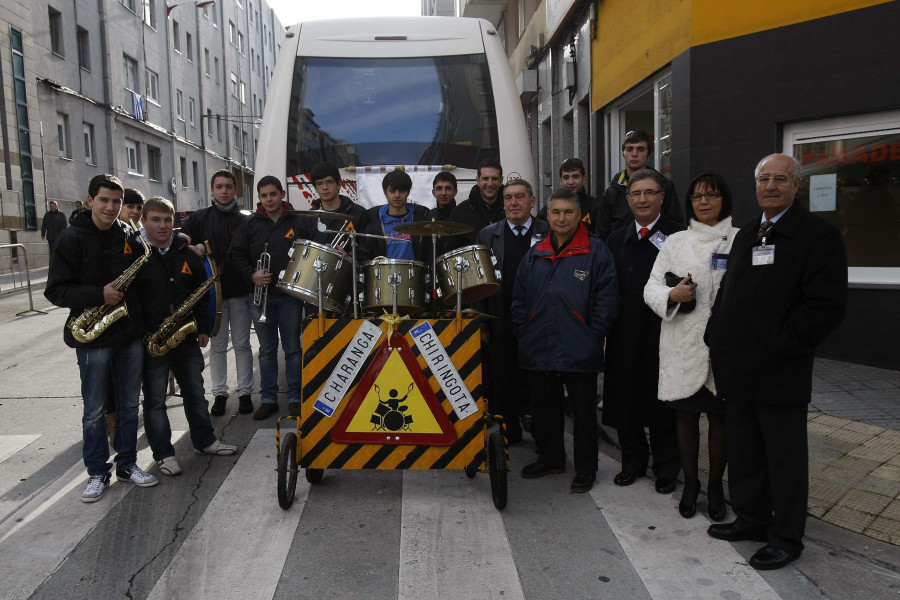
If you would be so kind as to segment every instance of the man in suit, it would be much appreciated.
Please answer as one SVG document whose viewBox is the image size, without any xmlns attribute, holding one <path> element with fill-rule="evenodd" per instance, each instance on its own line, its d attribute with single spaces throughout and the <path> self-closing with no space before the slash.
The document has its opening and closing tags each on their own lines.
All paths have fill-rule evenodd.
<svg viewBox="0 0 900 600">
<path fill-rule="evenodd" d="M 531 213 L 536 203 L 531 184 L 521 179 L 514 179 L 506 184 L 503 199 L 506 219 L 487 226 L 478 233 L 476 243 L 488 247 L 497 261 L 497 268 L 501 273 L 500 290 L 483 301 L 479 308 L 498 319 L 485 322 L 483 338 L 487 341 L 493 379 L 492 412 L 500 414 L 506 419 L 509 443 L 521 442 L 523 426 L 519 418 L 528 414 L 528 396 L 525 373 L 518 366 L 518 348 L 514 334 L 510 309 L 517 270 L 522 259 L 533 245 L 545 238 L 550 228 L 548 222 L 532 218 Z"/>
<path fill-rule="evenodd" d="M 677 476 L 681 468 L 675 429 L 675 411 L 658 400 L 659 340 L 661 320 L 643 301 L 643 291 L 657 256 L 668 235 L 685 229 L 660 211 L 664 203 L 666 179 L 654 169 L 643 169 L 634 172 L 629 178 L 627 199 L 632 215 L 631 221 L 609 237 L 608 244 L 615 260 L 619 281 L 621 301 L 619 316 L 607 340 L 602 423 L 616 428 L 621 449 L 622 471 L 613 478 L 616 485 L 627 486 L 644 475 L 652 452 L 656 491 L 664 495 L 675 491 Z M 644 430 L 648 426 L 651 435 L 649 447 Z"/>
<path fill-rule="evenodd" d="M 846 308 L 847 286 L 847 259 L 839 230 L 794 201 L 801 178 L 801 164 L 791 156 L 775 153 L 762 159 L 755 169 L 757 199 L 762 213 L 738 231 L 705 334 L 716 384 L 726 404 L 730 498 L 737 518 L 733 523 L 710 525 L 709 536 L 729 541 L 752 540 L 767 543 L 751 557 L 749 564 L 759 570 L 779 569 L 801 556 L 806 519 L 808 488 L 807 406 L 811 396 L 811 382 L 815 349 L 843 319 Z"/>
</svg>

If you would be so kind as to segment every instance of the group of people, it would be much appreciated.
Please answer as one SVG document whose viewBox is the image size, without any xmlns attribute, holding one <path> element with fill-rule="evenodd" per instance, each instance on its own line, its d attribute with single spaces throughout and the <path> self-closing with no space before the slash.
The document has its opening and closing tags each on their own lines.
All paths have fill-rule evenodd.
<svg viewBox="0 0 900 600">
<path fill-rule="evenodd" d="M 374 257 L 431 262 L 431 236 L 411 236 L 398 225 L 442 219 L 470 225 L 473 231 L 440 239 L 440 253 L 476 243 L 490 250 L 501 274 L 499 292 L 477 303 L 476 308 L 495 317 L 483 324 L 490 413 L 502 416 L 510 444 L 530 429 L 538 456 L 520 472 L 525 479 L 566 472 L 564 397 L 568 396 L 574 418 L 573 492 L 591 491 L 598 468 L 597 384 L 603 371 L 603 423 L 617 430 L 622 466 L 613 483 L 627 487 L 652 468 L 657 493 L 672 494 L 680 471 L 685 475 L 679 513 L 692 518 L 701 487 L 698 470 L 700 414 L 709 417 L 708 515 L 717 523 L 726 517 L 723 477 L 727 463 L 734 521 L 709 527 L 713 538 L 767 542 L 749 561 L 758 569 L 779 568 L 800 556 L 805 521 L 807 490 L 806 414 L 815 347 L 842 321 L 846 303 L 846 258 L 839 232 L 795 202 L 802 169 L 793 157 L 777 154 L 763 158 L 754 171 L 760 215 L 740 230 L 731 224 L 732 194 L 724 178 L 705 172 L 688 185 L 683 212 L 671 181 L 647 166 L 654 143 L 645 131 L 628 132 L 622 147 L 625 164 L 599 199 L 588 195 L 586 170 L 579 158 L 567 159 L 559 168 L 559 187 L 536 217 L 533 185 L 519 178 L 503 182 L 503 168 L 495 159 L 482 162 L 467 199 L 457 204 L 457 180 L 450 172 L 440 172 L 433 180 L 434 210 L 410 201 L 411 179 L 402 169 L 387 173 L 382 182 L 386 203 L 366 210 L 340 193 L 341 173 L 332 164 L 318 164 L 309 175 L 318 196 L 311 208 L 341 214 L 330 221 L 293 211 L 279 177 L 265 176 L 257 180 L 258 205 L 253 213 L 239 209 L 234 175 L 222 169 L 211 176 L 212 205 L 196 212 L 173 235 L 173 207 L 166 199 L 130 195 L 113 175 L 92 178 L 85 209 L 57 239 L 45 296 L 74 317 L 91 307 L 127 304 L 129 317 L 108 323 L 100 337 L 80 342 L 67 326 L 65 341 L 76 349 L 82 382 L 84 457 L 90 479 L 83 501 L 97 501 L 111 477 L 104 411 L 114 402 L 116 476 L 142 487 L 158 481 L 135 464 L 139 388 L 143 380 L 145 420 L 149 442 L 161 474 L 180 474 L 165 410 L 166 377 L 170 369 L 181 387 L 193 446 L 199 454 L 229 455 L 238 449 L 217 439 L 209 417 L 224 414 L 229 400 L 227 352 L 230 337 L 237 369 L 237 411 L 261 420 L 278 413 L 278 342 L 284 350 L 289 414 L 299 416 L 301 398 L 301 323 L 305 302 L 280 288 L 274 275 L 287 267 L 290 250 L 298 239 L 330 245 L 337 230 L 368 233 L 359 243 L 360 260 Z M 141 339 L 157 331 L 205 284 L 204 254 L 217 266 L 223 303 L 220 327 L 213 337 L 204 301 L 188 309 L 196 324 L 183 341 L 157 357 L 144 348 Z M 252 319 L 259 340 L 260 404 L 254 413 L 251 397 L 254 384 L 249 334 Z M 202 348 L 209 343 L 213 401 L 211 410 L 204 396 Z M 127 227 L 125 205 L 139 197 L 140 231 Z M 147 251 L 149 258 L 127 287 L 119 281 Z M 262 305 L 250 301 L 252 290 L 265 292 Z"/>
</svg>

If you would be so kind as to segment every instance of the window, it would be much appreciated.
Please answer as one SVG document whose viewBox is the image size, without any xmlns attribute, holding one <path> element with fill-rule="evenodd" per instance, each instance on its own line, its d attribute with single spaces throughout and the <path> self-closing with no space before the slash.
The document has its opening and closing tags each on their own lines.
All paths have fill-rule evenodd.
<svg viewBox="0 0 900 600">
<path fill-rule="evenodd" d="M 144 0 L 143 4 L 144 6 L 144 22 L 152 28 L 156 30 L 156 0 Z"/>
<path fill-rule="evenodd" d="M 77 29 L 77 39 L 78 51 L 79 67 L 87 71 L 91 70 L 90 42 L 89 38 L 89 34 L 87 30 L 79 26 Z"/>
<path fill-rule="evenodd" d="M 254 23 L 254 15 L 253 4 L 251 1 L 249 4 L 249 9 L 248 11 L 250 23 Z"/>
<path fill-rule="evenodd" d="M 146 95 L 148 99 L 156 103 L 159 103 L 159 87 L 158 74 L 147 68 L 145 72 L 146 76 Z"/>
<path fill-rule="evenodd" d="M 162 181 L 161 162 L 161 150 L 160 148 L 148 145 L 148 175 L 150 180 L 157 181 Z"/>
<path fill-rule="evenodd" d="M 65 158 L 71 158 L 71 150 L 69 142 L 69 121 L 68 116 L 62 113 L 57 113 L 57 126 L 58 142 L 59 156 Z"/>
<path fill-rule="evenodd" d="M 253 50 L 252 46 L 250 50 L 251 58 L 250 62 L 251 64 L 251 70 L 256 70 L 256 64 L 255 60 L 256 60 L 254 48 Z"/>
<path fill-rule="evenodd" d="M 220 143 L 223 139 L 222 124 L 220 115 L 216 115 L 216 120 L 217 138 Z"/>
<path fill-rule="evenodd" d="M 242 132 L 242 143 L 241 147 L 245 152 L 249 152 L 248 136 L 246 132 Z"/>
<path fill-rule="evenodd" d="M 178 22 L 173 20 L 173 28 L 172 26 L 174 48 L 176 52 L 181 52 L 180 31 L 180 27 Z"/>
<path fill-rule="evenodd" d="M 87 123 L 83 123 L 84 152 L 86 164 L 96 165 L 94 142 L 94 125 Z"/>
<path fill-rule="evenodd" d="M 182 187 L 187 188 L 188 186 L 187 171 L 187 164 L 186 157 L 180 157 L 180 171 Z"/>
<path fill-rule="evenodd" d="M 238 81 L 236 76 L 232 71 L 231 75 L 232 93 L 233 97 L 239 98 L 239 88 Z"/>
<path fill-rule="evenodd" d="M 125 85 L 126 89 L 136 93 L 140 93 L 138 74 L 138 62 L 126 54 L 124 56 L 124 67 Z"/>
<path fill-rule="evenodd" d="M 242 32 L 238 32 L 238 42 L 237 46 L 240 53 L 244 54 L 244 37 Z"/>
<path fill-rule="evenodd" d="M 893 287 L 900 283 L 900 223 L 895 216 L 900 197 L 900 110 L 886 111 L 786 124 L 784 128 L 783 149 L 802 163 L 802 177 L 796 200 L 813 212 L 836 225 L 843 235 L 849 267 L 848 280 L 855 287 Z"/>
<path fill-rule="evenodd" d="M 245 95 L 245 84 L 242 80 L 242 82 L 240 82 L 240 99 L 242 104 L 246 104 Z"/>
<path fill-rule="evenodd" d="M 207 124 L 206 122 L 207 129 L 207 133 L 208 137 L 212 137 L 212 113 L 211 109 L 207 109 L 206 114 Z"/>
<path fill-rule="evenodd" d="M 176 115 L 179 120 L 184 120 L 183 109 L 183 94 L 181 90 L 176 90 Z"/>
<path fill-rule="evenodd" d="M 233 146 L 239 149 L 240 147 L 239 142 L 240 144 L 240 132 L 238 126 L 234 125 L 233 126 L 232 136 L 233 140 Z"/>
<path fill-rule="evenodd" d="M 135 6 L 136 4 L 136 0 L 121 0 L 122 3 L 126 8 L 132 12 L 136 12 Z"/>
<path fill-rule="evenodd" d="M 198 164 L 196 161 L 192 161 L 192 166 L 193 186 L 195 190 L 200 190 L 199 183 L 199 174 Z"/>
<path fill-rule="evenodd" d="M 518 0 L 517 6 L 518 20 L 518 36 L 521 37 L 525 30 L 526 25 L 525 6 L 525 0 Z"/>
<path fill-rule="evenodd" d="M 186 33 L 186 40 L 185 45 L 186 53 L 188 61 L 193 62 L 193 52 L 192 37 L 190 33 Z"/>
<path fill-rule="evenodd" d="M 214 71 L 216 84 L 220 82 L 219 73 L 219 61 L 218 57 L 214 57 Z"/>
<path fill-rule="evenodd" d="M 195 102 L 193 98 L 189 98 L 188 109 L 189 122 L 193 127 L 195 124 Z"/>
<path fill-rule="evenodd" d="M 229 38 L 230 42 L 234 45 L 236 43 L 236 39 L 235 32 L 236 32 L 234 24 L 232 21 L 229 21 Z"/>
<path fill-rule="evenodd" d="M 208 49 L 204 49 L 204 60 L 205 74 L 208 78 L 210 75 L 210 53 Z"/>
<path fill-rule="evenodd" d="M 127 168 L 129 173 L 138 175 L 142 174 L 140 160 L 140 155 L 138 143 L 131 140 L 126 139 L 125 143 Z"/>
<path fill-rule="evenodd" d="M 48 6 L 49 25 L 50 43 L 52 52 L 60 56 L 64 56 L 63 31 L 62 16 L 60 12 Z"/>
<path fill-rule="evenodd" d="M 218 5 L 214 5 L 210 8 L 212 16 L 213 26 L 217 28 L 219 23 L 218 18 L 218 10 L 217 12 Z"/>
</svg>

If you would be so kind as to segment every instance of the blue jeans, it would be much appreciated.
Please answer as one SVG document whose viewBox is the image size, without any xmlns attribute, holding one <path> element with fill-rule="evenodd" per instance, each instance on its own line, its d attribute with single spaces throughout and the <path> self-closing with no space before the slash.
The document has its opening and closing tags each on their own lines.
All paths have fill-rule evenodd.
<svg viewBox="0 0 900 600">
<path fill-rule="evenodd" d="M 301 372 L 302 366 L 301 331 L 303 301 L 285 294 L 275 294 L 270 291 L 267 301 L 266 323 L 259 322 L 262 307 L 251 305 L 251 312 L 259 342 L 258 358 L 259 362 L 261 400 L 263 404 L 277 404 L 278 380 L 278 342 L 280 333 L 282 348 L 285 354 L 286 380 L 288 388 L 287 395 L 289 403 L 299 403 L 301 399 Z"/>
<path fill-rule="evenodd" d="M 155 357 L 145 354 L 143 371 L 144 415 L 145 428 L 149 444 L 153 453 L 153 458 L 158 461 L 176 454 L 171 441 L 171 429 L 166 410 L 166 392 L 168 384 L 168 375 L 170 368 L 180 388 L 185 415 L 188 422 L 192 444 L 197 449 L 202 449 L 214 443 L 216 438 L 208 410 L 208 402 L 205 397 L 202 373 L 204 366 L 203 356 L 196 340 L 187 340 L 161 357 Z"/>
<path fill-rule="evenodd" d="M 115 425 L 116 431 L 113 446 L 116 453 L 115 461 L 117 466 L 126 469 L 135 464 L 138 423 L 138 409 L 143 357 L 143 347 L 140 337 L 114 346 L 96 348 L 90 347 L 77 347 L 76 354 L 80 373 L 83 404 L 83 460 L 89 476 L 110 474 L 111 467 L 105 415 L 107 400 L 107 389 L 110 373 L 116 402 Z"/>
</svg>

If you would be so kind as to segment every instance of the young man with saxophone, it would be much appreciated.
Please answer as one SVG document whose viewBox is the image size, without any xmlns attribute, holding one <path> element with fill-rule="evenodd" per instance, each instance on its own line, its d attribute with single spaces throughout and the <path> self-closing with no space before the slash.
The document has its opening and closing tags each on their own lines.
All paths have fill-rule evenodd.
<svg viewBox="0 0 900 600">
<path fill-rule="evenodd" d="M 70 317 L 64 330 L 64 340 L 68 346 L 75 348 L 80 373 L 83 404 L 83 459 L 90 479 L 81 499 L 88 503 L 98 501 L 111 480 L 111 468 L 105 416 L 108 376 L 112 372 L 116 402 L 116 433 L 113 445 L 117 480 L 131 482 L 143 488 L 158 484 L 157 478 L 145 472 L 135 464 L 137 455 L 138 406 L 143 358 L 141 339 L 141 310 L 136 289 L 129 285 L 146 262 L 141 246 L 131 236 L 132 228 L 118 220 L 124 189 L 120 180 L 113 175 L 96 175 L 89 183 L 87 202 L 88 210 L 76 214 L 70 227 L 64 230 L 55 248 L 44 296 L 55 305 L 70 309 Z"/>
<path fill-rule="evenodd" d="M 254 413 L 254 420 L 262 420 L 278 412 L 278 352 L 279 334 L 285 357 L 285 374 L 290 415 L 300 415 L 302 358 L 300 337 L 303 301 L 277 288 L 277 274 L 288 266 L 289 258 L 288 253 L 298 239 L 309 239 L 315 227 L 311 218 L 290 214 L 292 206 L 284 200 L 286 195 L 280 179 L 269 175 L 259 178 L 257 185 L 259 204 L 256 212 L 244 221 L 236 234 L 233 249 L 234 262 L 248 285 L 262 286 L 260 305 L 250 306 L 259 343 L 259 359 L 261 405 Z M 268 269 L 261 258 L 264 253 L 269 254 Z"/>
<path fill-rule="evenodd" d="M 187 241 L 180 236 L 173 236 L 174 208 L 169 200 L 154 196 L 144 203 L 141 234 L 151 247 L 150 258 L 137 283 L 142 299 L 144 328 L 143 399 L 145 429 L 152 452 L 161 473 L 174 477 L 182 472 L 171 441 L 171 429 L 166 410 L 166 391 L 170 369 L 180 387 L 185 415 L 189 425 L 191 441 L 196 453 L 221 456 L 236 454 L 237 447 L 223 443 L 217 439 L 211 422 L 202 375 L 204 360 L 200 349 L 208 345 L 210 326 L 206 303 L 208 290 L 214 280 L 208 280 L 201 260 L 188 246 Z"/>
</svg>

